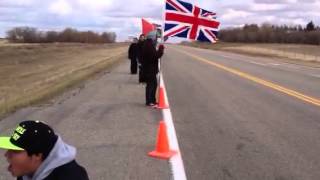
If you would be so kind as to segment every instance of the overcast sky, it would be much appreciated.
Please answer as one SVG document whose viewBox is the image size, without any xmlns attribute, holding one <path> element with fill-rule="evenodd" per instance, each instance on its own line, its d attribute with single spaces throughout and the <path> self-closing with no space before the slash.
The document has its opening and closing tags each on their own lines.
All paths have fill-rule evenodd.
<svg viewBox="0 0 320 180">
<path fill-rule="evenodd" d="M 92 30 L 97 32 L 108 31 L 116 32 L 118 37 L 117 40 L 120 41 L 127 39 L 128 35 L 138 35 L 141 31 L 141 22 L 140 18 L 143 17 L 153 22 L 162 23 L 162 16 L 164 4 L 164 0 L 0 0 L 0 37 L 4 37 L 6 31 L 14 27 L 21 26 L 28 26 L 35 27 L 41 30 L 60 30 L 66 27 L 72 27 L 81 30 Z M 221 28 L 240 26 L 247 23 L 255 23 L 260 24 L 266 22 L 273 24 L 284 24 L 293 25 L 300 24 L 304 26 L 311 20 L 317 25 L 320 25 L 320 0 L 240 0 L 236 1 L 232 0 L 184 0 L 187 2 L 191 2 L 205 9 L 213 11 L 218 13 L 218 19 L 221 23 Z"/>
</svg>

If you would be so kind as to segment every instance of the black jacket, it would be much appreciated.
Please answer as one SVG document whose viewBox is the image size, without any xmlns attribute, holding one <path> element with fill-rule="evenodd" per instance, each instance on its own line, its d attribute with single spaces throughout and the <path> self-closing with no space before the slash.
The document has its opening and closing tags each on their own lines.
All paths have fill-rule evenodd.
<svg viewBox="0 0 320 180">
<path fill-rule="evenodd" d="M 51 174 L 44 179 L 42 180 L 89 180 L 86 170 L 81 166 L 74 160 L 70 162 L 59 167 L 58 167 L 51 172 Z M 17 180 L 22 180 L 22 177 L 18 177 Z"/>
<path fill-rule="evenodd" d="M 137 44 L 137 55 L 138 61 L 142 66 L 142 62 L 143 60 L 142 59 L 143 45 L 145 41 L 139 41 Z"/>
<path fill-rule="evenodd" d="M 152 40 L 148 39 L 147 39 L 143 46 L 142 53 L 142 62 L 146 78 L 153 76 L 155 76 L 159 71 L 158 66 L 159 58 L 161 58 L 163 54 L 163 49 L 159 48 L 157 51 L 152 42 Z"/>
<path fill-rule="evenodd" d="M 133 43 L 129 46 L 128 55 L 129 60 L 130 59 L 134 59 L 134 61 L 137 57 L 137 43 Z"/>
</svg>

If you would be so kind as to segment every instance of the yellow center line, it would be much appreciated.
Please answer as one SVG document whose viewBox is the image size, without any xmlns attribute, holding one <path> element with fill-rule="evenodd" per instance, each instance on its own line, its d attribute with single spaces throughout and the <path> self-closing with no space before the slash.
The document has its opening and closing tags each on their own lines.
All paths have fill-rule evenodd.
<svg viewBox="0 0 320 180">
<path fill-rule="evenodd" d="M 289 89 L 287 88 L 273 83 L 259 78 L 254 76 L 240 71 L 235 69 L 231 68 L 225 66 L 206 59 L 201 57 L 182 50 L 175 49 L 175 50 L 185 54 L 194 58 L 197 60 L 211 65 L 224 70 L 231 73 L 239 76 L 257 83 L 268 87 L 286 94 L 292 96 L 309 103 L 313 104 L 317 106 L 320 106 L 320 99 L 318 99 L 314 97 L 308 96 L 294 90 Z"/>
</svg>

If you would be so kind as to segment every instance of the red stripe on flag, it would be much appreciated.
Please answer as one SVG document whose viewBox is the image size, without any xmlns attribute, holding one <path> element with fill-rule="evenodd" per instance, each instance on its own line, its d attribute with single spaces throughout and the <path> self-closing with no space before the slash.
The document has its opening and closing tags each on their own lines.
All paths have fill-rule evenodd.
<svg viewBox="0 0 320 180">
<path fill-rule="evenodd" d="M 218 27 L 220 23 L 216 21 L 212 20 L 203 19 L 196 17 L 189 16 L 183 15 L 167 12 L 165 16 L 165 20 L 168 21 L 180 22 L 184 23 L 193 24 L 196 22 L 198 22 L 199 25 L 205 26 L 211 28 L 218 28 Z"/>
<path fill-rule="evenodd" d="M 196 5 L 194 8 L 193 15 L 194 13 L 194 22 L 191 29 L 190 35 L 190 39 L 195 40 L 197 36 L 197 33 L 199 25 L 199 19 L 198 19 L 200 12 L 200 7 L 199 9 Z"/>
</svg>

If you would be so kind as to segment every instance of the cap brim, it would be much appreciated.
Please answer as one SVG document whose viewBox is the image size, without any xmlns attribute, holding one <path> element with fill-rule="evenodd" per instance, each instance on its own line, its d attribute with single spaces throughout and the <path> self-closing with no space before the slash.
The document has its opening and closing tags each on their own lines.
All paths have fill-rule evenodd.
<svg viewBox="0 0 320 180">
<path fill-rule="evenodd" d="M 22 150 L 20 151 L 25 150 L 21 148 L 17 146 L 16 146 L 10 142 L 10 137 L 0 137 L 0 149 L 15 150 Z"/>
</svg>

